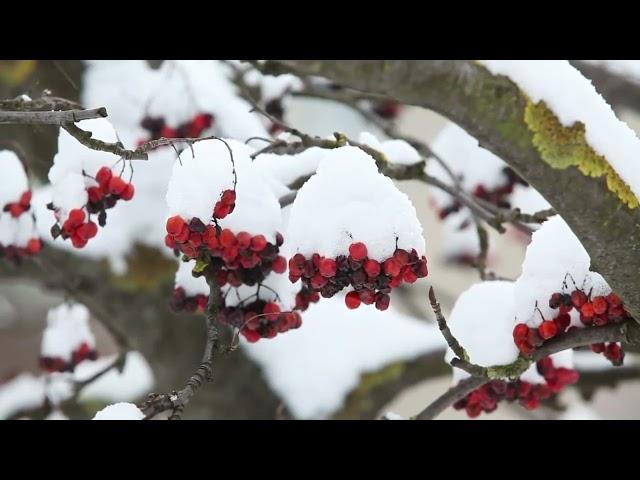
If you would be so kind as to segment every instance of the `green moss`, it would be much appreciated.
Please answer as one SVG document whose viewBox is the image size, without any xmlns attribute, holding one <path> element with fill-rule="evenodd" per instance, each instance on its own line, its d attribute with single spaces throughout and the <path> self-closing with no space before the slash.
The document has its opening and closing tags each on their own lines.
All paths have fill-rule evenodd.
<svg viewBox="0 0 640 480">
<path fill-rule="evenodd" d="M 577 122 L 568 127 L 562 125 L 555 114 L 551 111 L 543 101 L 536 103 L 527 100 L 524 117 L 525 122 L 533 134 L 533 142 L 544 161 L 554 168 L 565 169 L 572 166 L 578 168 L 582 174 L 596 178 L 605 176 L 607 188 L 618 196 L 622 202 L 632 209 L 638 207 L 638 200 L 627 184 L 620 177 L 603 156 L 596 153 L 586 140 L 585 135 L 585 127 L 583 123 Z"/>
<path fill-rule="evenodd" d="M 519 356 L 515 361 L 507 365 L 493 366 L 487 368 L 487 376 L 492 379 L 516 378 L 529 368 L 531 361 L 523 357 Z"/>
</svg>

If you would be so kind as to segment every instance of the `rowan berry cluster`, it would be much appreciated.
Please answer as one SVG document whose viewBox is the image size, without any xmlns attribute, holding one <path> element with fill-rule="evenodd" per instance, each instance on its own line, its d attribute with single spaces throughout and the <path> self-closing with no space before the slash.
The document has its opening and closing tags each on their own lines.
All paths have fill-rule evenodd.
<svg viewBox="0 0 640 480">
<path fill-rule="evenodd" d="M 76 366 L 84 360 L 97 360 L 97 351 L 91 348 L 88 343 L 83 342 L 76 348 L 72 352 L 70 361 L 60 357 L 53 357 L 41 356 L 39 360 L 40 367 L 47 372 L 73 372 Z"/>
<path fill-rule="evenodd" d="M 302 319 L 299 313 L 295 311 L 283 312 L 278 304 L 274 302 L 257 299 L 250 303 L 244 305 L 240 304 L 236 306 L 228 306 L 221 309 L 218 315 L 218 319 L 222 322 L 238 329 L 248 342 L 254 343 L 263 338 L 272 338 L 291 329 L 296 329 L 300 327 L 302 323 Z"/>
<path fill-rule="evenodd" d="M 514 340 L 522 355 L 529 357 L 546 341 L 577 327 L 570 327 L 571 321 L 570 312 L 575 309 L 578 313 L 581 323 L 587 327 L 594 326 L 602 326 L 612 323 L 617 323 L 629 319 L 629 315 L 624 308 L 623 302 L 617 294 L 611 293 L 605 296 L 596 296 L 591 299 L 591 293 L 587 294 L 581 289 L 577 288 L 570 293 L 557 292 L 552 294 L 549 301 L 549 307 L 558 311 L 553 319 L 543 319 L 542 323 L 536 328 L 532 328 L 523 323 L 517 324 L 514 329 L 513 334 Z M 621 365 L 625 354 L 617 343 L 606 344 L 594 344 L 591 349 L 597 353 L 602 353 L 615 365 Z"/>
<path fill-rule="evenodd" d="M 0 258 L 5 258 L 14 262 L 20 262 L 24 257 L 29 256 L 37 255 L 40 251 L 42 247 L 42 241 L 38 238 L 31 238 L 24 247 L 20 247 L 13 245 L 4 245 L 0 242 Z"/>
<path fill-rule="evenodd" d="M 357 308 L 363 303 L 367 305 L 375 304 L 377 310 L 387 310 L 390 300 L 389 293 L 403 282 L 413 283 L 419 278 L 426 277 L 428 273 L 426 256 L 419 257 L 414 248 L 410 252 L 397 248 L 393 256 L 381 262 L 368 258 L 367 246 L 362 241 L 350 244 L 348 256 L 340 255 L 334 259 L 325 257 L 315 253 L 308 259 L 300 253 L 294 255 L 289 261 L 289 280 L 294 283 L 301 278 L 303 288 L 295 302 L 304 310 L 310 301 L 314 301 L 315 296 L 310 295 L 314 292 L 325 298 L 330 298 L 345 288 L 354 288 L 345 296 L 345 302 L 348 308 L 353 309 Z"/>
<path fill-rule="evenodd" d="M 165 244 L 176 252 L 180 252 L 189 259 L 202 258 L 208 263 L 206 273 L 216 280 L 217 285 L 222 287 L 228 284 L 234 287 L 238 287 L 243 284 L 253 286 L 263 281 L 270 272 L 283 273 L 286 269 L 286 259 L 278 254 L 283 241 L 282 234 L 276 234 L 276 244 L 269 243 L 263 234 L 253 235 L 243 231 L 236 234 L 229 229 L 225 229 L 212 225 L 206 225 L 199 219 L 194 217 L 188 224 L 181 216 L 173 216 L 167 220 L 166 226 L 167 234 L 165 238 Z"/>
<path fill-rule="evenodd" d="M 51 202 L 46 207 L 54 211 L 58 222 L 51 227 L 51 234 L 54 239 L 60 236 L 65 240 L 70 238 L 73 246 L 77 248 L 83 248 L 89 240 L 96 236 L 99 227 L 90 218 L 93 213 L 98 215 L 98 224 L 102 227 L 106 225 L 106 210 L 114 207 L 119 200 L 129 201 L 133 198 L 135 191 L 133 184 L 126 181 L 121 177 L 113 174 L 111 168 L 104 166 L 98 170 L 95 179 L 98 185 L 87 188 L 88 201 L 86 205 L 80 208 L 71 209 L 62 224 L 58 223 L 61 221 L 58 209 Z M 89 214 L 85 215 L 84 207 Z"/>
<path fill-rule="evenodd" d="M 538 408 L 541 400 L 547 399 L 563 390 L 568 385 L 577 383 L 580 374 L 575 370 L 554 366 L 551 357 L 545 357 L 536 363 L 538 373 L 544 377 L 544 383 L 535 384 L 521 380 L 512 381 L 494 380 L 483 385 L 469 394 L 464 398 L 454 404 L 456 410 L 464 409 L 470 418 L 478 417 L 482 412 L 490 413 L 496 410 L 498 403 L 504 400 L 511 402 L 517 401 L 520 405 L 529 410 Z"/>
<path fill-rule="evenodd" d="M 196 312 L 204 312 L 206 309 L 208 301 L 207 295 L 202 294 L 198 294 L 194 296 L 188 296 L 183 287 L 176 287 L 173 292 L 173 294 L 169 305 L 172 310 L 176 312 L 185 311 L 193 313 Z"/>
<path fill-rule="evenodd" d="M 214 116 L 208 113 L 199 113 L 190 120 L 186 121 L 174 128 L 168 125 L 163 117 L 156 117 L 146 116 L 141 122 L 140 126 L 148 132 L 148 138 L 139 140 L 138 147 L 146 142 L 150 140 L 155 140 L 161 138 L 199 138 L 204 131 L 212 127 L 214 123 Z"/>
<path fill-rule="evenodd" d="M 18 201 L 14 202 L 7 203 L 3 208 L 3 212 L 8 212 L 13 218 L 17 218 L 25 212 L 29 211 L 31 206 L 32 193 L 30 189 L 22 193 Z"/>
</svg>

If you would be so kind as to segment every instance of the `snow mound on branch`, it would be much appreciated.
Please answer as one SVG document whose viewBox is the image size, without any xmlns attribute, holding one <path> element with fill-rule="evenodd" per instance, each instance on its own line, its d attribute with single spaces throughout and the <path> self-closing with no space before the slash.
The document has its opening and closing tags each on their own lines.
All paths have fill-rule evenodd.
<svg viewBox="0 0 640 480">
<path fill-rule="evenodd" d="M 69 420 L 69 416 L 68 418 L 62 411 L 58 409 L 54 409 L 45 418 L 45 420 L 53 420 L 51 421 L 60 420 Z"/>
<path fill-rule="evenodd" d="M 384 416 L 384 419 L 389 420 L 407 420 L 407 418 L 406 418 L 401 415 L 394 412 L 388 411 L 390 412 L 386 412 Z"/>
<path fill-rule="evenodd" d="M 511 208 L 518 208 L 523 212 L 532 214 L 542 210 L 545 210 L 551 208 L 551 206 L 538 191 L 531 187 L 529 187 L 519 184 L 515 184 L 514 187 L 513 192 L 510 196 Z M 530 224 L 529 226 L 534 229 L 540 228 L 538 224 Z"/>
<path fill-rule="evenodd" d="M 26 247 L 29 240 L 39 237 L 34 218 L 31 214 L 21 214 L 18 218 L 14 218 L 7 214 L 0 213 L 0 245 L 5 246 L 12 245 L 18 247 Z"/>
<path fill-rule="evenodd" d="M 223 142 L 218 140 L 207 140 L 193 144 L 193 154 L 189 148 L 181 153 L 180 160 L 174 166 L 166 197 L 170 215 L 179 215 L 188 221 L 196 216 L 206 224 L 211 217 L 214 207 L 224 190 L 233 189 L 234 176 L 229 151 Z M 275 233 L 281 229 L 281 215 L 278 200 L 259 174 L 252 166 L 250 155 L 254 149 L 242 143 L 234 140 L 225 140 L 232 149 L 237 176 L 236 195 L 236 206 L 233 212 L 217 223 L 223 228 L 228 228 L 235 232 L 246 231 L 254 235 L 263 233 L 269 242 L 275 243 Z"/>
<path fill-rule="evenodd" d="M 517 323 L 526 323 L 531 327 L 537 327 L 543 321 L 535 306 L 540 309 L 544 318 L 554 318 L 557 312 L 549 307 L 549 299 L 553 293 L 565 291 L 569 292 L 573 290 L 574 281 L 578 287 L 584 285 L 589 275 L 590 257 L 578 239 L 561 217 L 557 215 L 544 223 L 532 236 L 532 240 L 527 248 L 520 277 L 515 281 L 516 317 Z M 596 276 L 592 276 L 593 281 L 599 282 Z M 565 282 L 569 290 L 562 283 Z"/>
<path fill-rule="evenodd" d="M 332 257 L 347 253 L 349 245 L 354 242 L 366 243 L 369 258 L 381 261 L 390 257 L 397 247 L 409 250 L 415 248 L 419 256 L 425 253 L 425 243 L 415 209 L 408 197 L 396 188 L 392 180 L 378 172 L 374 159 L 357 147 L 347 146 L 327 151 L 320 163 L 316 173 L 299 191 L 290 213 L 287 237 L 293 250 L 307 256 L 317 252 L 321 255 Z"/>
<path fill-rule="evenodd" d="M 110 405 L 99 411 L 96 414 L 93 418 L 93 420 L 140 420 L 144 419 L 145 414 L 134 405 L 135 404 L 122 402 Z"/>
<path fill-rule="evenodd" d="M 68 372 L 54 372 L 49 374 L 45 378 L 45 395 L 50 404 L 56 407 L 73 396 L 74 389 L 73 380 L 73 375 Z"/>
<path fill-rule="evenodd" d="M 447 320 L 450 331 L 466 351 L 471 362 L 483 366 L 501 365 L 508 364 L 516 360 L 519 353 L 512 336 L 514 325 L 514 282 L 502 281 L 489 281 L 475 284 L 468 289 L 459 296 Z M 458 368 L 453 368 L 454 384 L 469 376 L 466 372 Z M 444 359 L 449 363 L 455 356 L 454 352 L 448 347 Z"/>
<path fill-rule="evenodd" d="M 291 74 L 271 75 L 266 75 L 256 69 L 252 69 L 244 74 L 244 80 L 247 85 L 260 88 L 262 101 L 266 103 L 282 97 L 288 93 L 302 90 L 304 86 L 303 82 L 297 77 Z"/>
<path fill-rule="evenodd" d="M 513 81 L 536 103 L 542 100 L 553 111 L 563 125 L 568 127 L 577 122 L 582 122 L 585 126 L 585 137 L 590 146 L 599 154 L 605 157 L 607 161 L 631 189 L 636 197 L 640 198 L 640 141 L 632 129 L 625 123 L 617 118 L 611 107 L 597 91 L 591 82 L 565 60 L 485 60 L 481 62 L 493 75 L 505 75 Z"/>
<path fill-rule="evenodd" d="M 359 142 L 383 153 L 389 162 L 401 165 L 412 165 L 418 163 L 422 160 L 420 155 L 416 149 L 407 142 L 403 140 L 394 139 L 380 142 L 376 136 L 368 132 L 362 132 L 359 137 Z"/>
<path fill-rule="evenodd" d="M 65 303 L 49 310 L 47 314 L 47 325 L 44 331 L 41 346 L 41 355 L 45 357 L 61 358 L 69 362 L 72 360 L 72 354 L 82 343 L 86 343 L 92 350 L 95 349 L 95 338 L 89 327 L 89 311 L 83 304 L 67 304 Z"/>
<path fill-rule="evenodd" d="M 113 368 L 82 389 L 79 397 L 79 401 L 96 400 L 108 402 L 134 401 L 141 398 L 153 388 L 155 384 L 154 376 L 150 366 L 142 354 L 136 351 L 131 351 L 127 353 L 123 371 L 120 373 L 117 368 Z M 73 373 L 75 382 L 82 382 L 102 370 L 115 361 L 116 355 L 98 358 L 94 361 L 84 361 L 77 365 Z"/>
<path fill-rule="evenodd" d="M 21 411 L 26 411 L 38 408 L 43 404 L 45 396 L 45 386 L 44 377 L 37 377 L 29 373 L 23 373 L 11 380 L 0 385 L 0 420 L 9 418 Z"/>
<path fill-rule="evenodd" d="M 194 297 L 200 294 L 208 296 L 209 294 L 209 287 L 204 276 L 200 277 L 195 277 L 191 274 L 196 264 L 196 260 L 191 260 L 187 262 L 179 261 L 175 277 L 175 288 L 179 287 L 183 288 L 187 297 Z"/>
<path fill-rule="evenodd" d="M 6 204 L 20 201 L 21 195 L 29 189 L 28 179 L 22 163 L 16 154 L 9 150 L 0 150 L 0 165 L 2 165 L 2 177 L 0 191 L 0 212 Z"/>
<path fill-rule="evenodd" d="M 315 173 L 320 161 L 325 155 L 327 150 L 319 147 L 311 147 L 298 154 L 290 155 L 281 155 L 269 153 L 261 154 L 254 159 L 253 165 L 256 170 L 262 174 L 273 190 L 275 195 L 278 197 L 285 195 L 291 191 L 289 186 L 301 177 L 309 176 Z"/>
<path fill-rule="evenodd" d="M 91 61 L 84 73 L 82 100 L 85 105 L 105 106 L 125 145 L 131 147 L 141 138 L 146 138 L 147 133 L 139 124 L 145 116 L 164 117 L 169 125 L 174 127 L 191 119 L 199 113 L 210 113 L 214 115 L 214 127 L 216 134 L 244 140 L 252 136 L 269 137 L 258 115 L 250 112 L 252 106 L 237 95 L 237 88 L 232 82 L 230 68 L 219 61 L 207 60 L 166 60 L 158 70 L 151 69 L 146 61 L 116 60 Z"/>
<path fill-rule="evenodd" d="M 260 365 L 270 386 L 281 396 L 294 416 L 301 419 L 326 418 L 341 407 L 348 393 L 358 385 L 361 375 L 375 371 L 394 362 L 407 361 L 442 348 L 444 341 L 436 326 L 403 314 L 392 306 L 385 311 L 357 309 L 351 310 L 344 309 L 344 294 L 339 294 L 334 297 L 312 305 L 303 314 L 304 328 L 290 331 L 271 340 L 252 344 L 242 341 L 242 345 L 248 355 Z"/>
</svg>

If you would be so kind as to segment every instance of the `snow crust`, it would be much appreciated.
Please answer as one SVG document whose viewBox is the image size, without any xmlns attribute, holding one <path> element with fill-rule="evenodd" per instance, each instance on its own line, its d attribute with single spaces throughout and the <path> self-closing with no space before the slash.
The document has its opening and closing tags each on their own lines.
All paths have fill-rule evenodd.
<svg viewBox="0 0 640 480">
<path fill-rule="evenodd" d="M 362 132 L 359 137 L 358 141 L 383 153 L 389 162 L 401 165 L 412 165 L 418 163 L 422 160 L 420 155 L 416 149 L 404 140 L 394 139 L 383 141 L 381 142 L 374 134 L 367 132 Z"/>
<path fill-rule="evenodd" d="M 99 411 L 96 414 L 93 418 L 93 420 L 142 420 L 144 417 L 144 413 L 131 403 L 120 402 L 110 405 Z"/>
<path fill-rule="evenodd" d="M 57 307 L 50 309 L 47 314 L 47 325 L 44 331 L 41 346 L 41 355 L 47 357 L 59 357 L 68 361 L 72 361 L 72 352 L 79 347 L 82 343 L 86 343 L 91 349 L 95 349 L 95 338 L 89 327 L 89 311 L 83 304 L 71 304 L 63 303 Z"/>
<path fill-rule="evenodd" d="M 13 152 L 9 150 L 0 150 L 0 165 L 2 165 L 2 177 L 0 181 L 0 212 L 6 204 L 20 201 L 20 196 L 29 189 L 28 180 L 26 173 L 22 164 L 17 155 Z"/>
</svg>

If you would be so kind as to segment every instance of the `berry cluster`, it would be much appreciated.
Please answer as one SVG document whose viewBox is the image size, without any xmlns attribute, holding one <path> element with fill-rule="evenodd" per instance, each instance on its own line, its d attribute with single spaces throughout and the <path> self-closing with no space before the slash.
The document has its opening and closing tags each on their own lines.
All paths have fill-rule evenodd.
<svg viewBox="0 0 640 480">
<path fill-rule="evenodd" d="M 199 138 L 205 130 L 211 128 L 214 122 L 214 116 L 207 113 L 199 113 L 190 120 L 183 123 L 174 128 L 167 125 L 164 117 L 154 117 L 146 116 L 141 122 L 140 126 L 148 132 L 149 138 L 138 141 L 138 147 L 146 142 L 150 140 L 155 140 L 161 138 Z"/>
<path fill-rule="evenodd" d="M 81 207 L 70 210 L 66 219 L 62 224 L 56 223 L 51 229 L 51 234 L 54 239 L 60 236 L 65 240 L 70 238 L 74 248 L 83 248 L 91 238 L 96 236 L 98 229 L 97 225 L 90 220 L 90 214 L 98 214 L 98 224 L 103 227 L 106 223 L 106 210 L 114 207 L 119 200 L 129 201 L 133 198 L 135 191 L 133 184 L 127 182 L 121 177 L 113 174 L 111 168 L 104 166 L 98 170 L 95 180 L 99 185 L 87 187 L 88 201 L 85 207 L 89 215 L 89 219 Z M 56 218 L 60 221 L 59 214 L 53 204 L 49 203 L 47 207 L 52 210 L 56 211 Z"/>
<path fill-rule="evenodd" d="M 525 181 L 509 167 L 504 167 L 503 172 L 507 180 L 503 184 L 491 189 L 489 189 L 482 185 L 477 185 L 473 191 L 473 195 L 478 198 L 482 199 L 502 208 L 512 208 L 507 196 L 513 193 L 514 188 L 517 183 L 526 186 L 529 184 Z M 456 200 L 452 204 L 440 209 L 438 213 L 440 219 L 445 219 L 452 213 L 458 212 L 462 208 L 462 204 Z"/>
<path fill-rule="evenodd" d="M 20 199 L 16 202 L 12 202 L 8 203 L 3 207 L 3 211 L 9 213 L 13 218 L 17 218 L 25 212 L 30 210 L 31 205 L 32 193 L 30 189 L 21 194 Z"/>
<path fill-rule="evenodd" d="M 531 356 L 537 347 L 541 346 L 544 342 L 577 327 L 570 327 L 571 320 L 570 313 L 574 308 L 579 313 L 580 321 L 586 326 L 602 326 L 623 321 L 631 318 L 624 308 L 621 298 L 612 292 L 606 296 L 597 296 L 593 298 L 577 287 L 570 293 L 553 293 L 549 301 L 549 307 L 559 312 L 553 319 L 543 319 L 542 323 L 536 328 L 531 328 L 523 323 L 517 324 L 513 331 L 513 338 L 521 353 L 527 357 Z M 596 344 L 592 346 L 592 350 L 597 353 L 603 353 L 615 365 L 622 365 L 624 353 L 618 344 L 613 343 L 608 345 Z"/>
<path fill-rule="evenodd" d="M 262 282 L 270 272 L 283 273 L 286 269 L 286 259 L 278 254 L 283 241 L 283 236 L 277 232 L 275 245 L 267 241 L 264 235 L 259 234 L 254 236 L 246 232 L 240 232 L 236 235 L 229 229 L 225 229 L 212 225 L 206 225 L 199 219 L 195 217 L 187 224 L 181 216 L 173 216 L 167 220 L 166 227 L 167 233 L 164 244 L 190 259 L 201 257 L 208 261 L 207 274 L 216 279 L 216 283 L 221 287 L 227 284 L 237 287 L 243 284 L 251 286 Z"/>
<path fill-rule="evenodd" d="M 478 417 L 483 412 L 490 413 L 496 410 L 498 403 L 503 400 L 512 402 L 517 400 L 525 409 L 532 410 L 538 408 L 541 400 L 544 400 L 561 391 L 566 385 L 575 384 L 579 378 L 579 373 L 574 370 L 561 367 L 554 367 L 551 357 L 546 357 L 537 362 L 536 366 L 539 374 L 544 377 L 545 383 L 535 384 L 520 380 L 512 381 L 494 380 L 481 386 L 453 405 L 456 410 L 464 409 L 470 418 Z"/>
<path fill-rule="evenodd" d="M 402 108 L 400 103 L 390 100 L 379 102 L 373 106 L 373 112 L 379 116 L 387 120 L 392 120 L 396 118 L 399 114 Z"/>
<path fill-rule="evenodd" d="M 348 256 L 341 255 L 333 259 L 314 254 L 308 259 L 302 254 L 295 254 L 289 261 L 289 280 L 294 283 L 301 278 L 303 289 L 300 294 L 300 306 L 308 305 L 308 301 L 314 301 L 307 292 L 315 292 L 326 298 L 330 298 L 343 289 L 352 286 L 353 290 L 346 294 L 345 301 L 348 308 L 353 309 L 357 308 L 363 303 L 367 305 L 375 304 L 377 310 L 387 310 L 390 300 L 389 293 L 403 282 L 413 283 L 419 278 L 426 277 L 428 273 L 426 256 L 420 258 L 414 248 L 410 252 L 397 248 L 393 256 L 381 262 L 369 258 L 365 243 L 358 242 L 350 244 Z"/>
<path fill-rule="evenodd" d="M 38 238 L 31 238 L 24 247 L 18 247 L 14 245 L 4 245 L 0 243 L 0 258 L 5 258 L 14 262 L 20 262 L 23 257 L 37 255 L 40 251 L 42 247 L 42 241 Z"/>
<path fill-rule="evenodd" d="M 302 323 L 302 319 L 299 313 L 295 311 L 287 312 L 283 312 L 277 303 L 273 302 L 268 302 L 262 299 L 258 299 L 248 304 L 244 305 L 223 307 L 220 311 L 218 317 L 221 322 L 239 329 L 240 333 L 251 343 L 255 343 L 262 338 L 274 338 L 279 333 L 283 333 L 291 329 L 296 329 L 300 327 Z"/>
<path fill-rule="evenodd" d="M 183 287 L 176 287 L 173 292 L 173 296 L 170 302 L 170 308 L 175 312 L 185 311 L 193 313 L 196 312 L 204 312 L 207 306 L 208 298 L 205 294 L 198 294 L 194 296 L 187 296 Z"/>
<path fill-rule="evenodd" d="M 234 190 L 224 190 L 221 195 L 221 197 L 214 207 L 213 214 L 214 219 L 222 219 L 231 213 L 232 213 L 235 208 L 236 194 Z"/>
<path fill-rule="evenodd" d="M 73 372 L 76 366 L 84 360 L 97 360 L 97 351 L 89 346 L 86 342 L 82 342 L 72 353 L 70 362 L 60 357 L 51 357 L 41 356 L 39 360 L 40 367 L 47 372 Z"/>
</svg>

